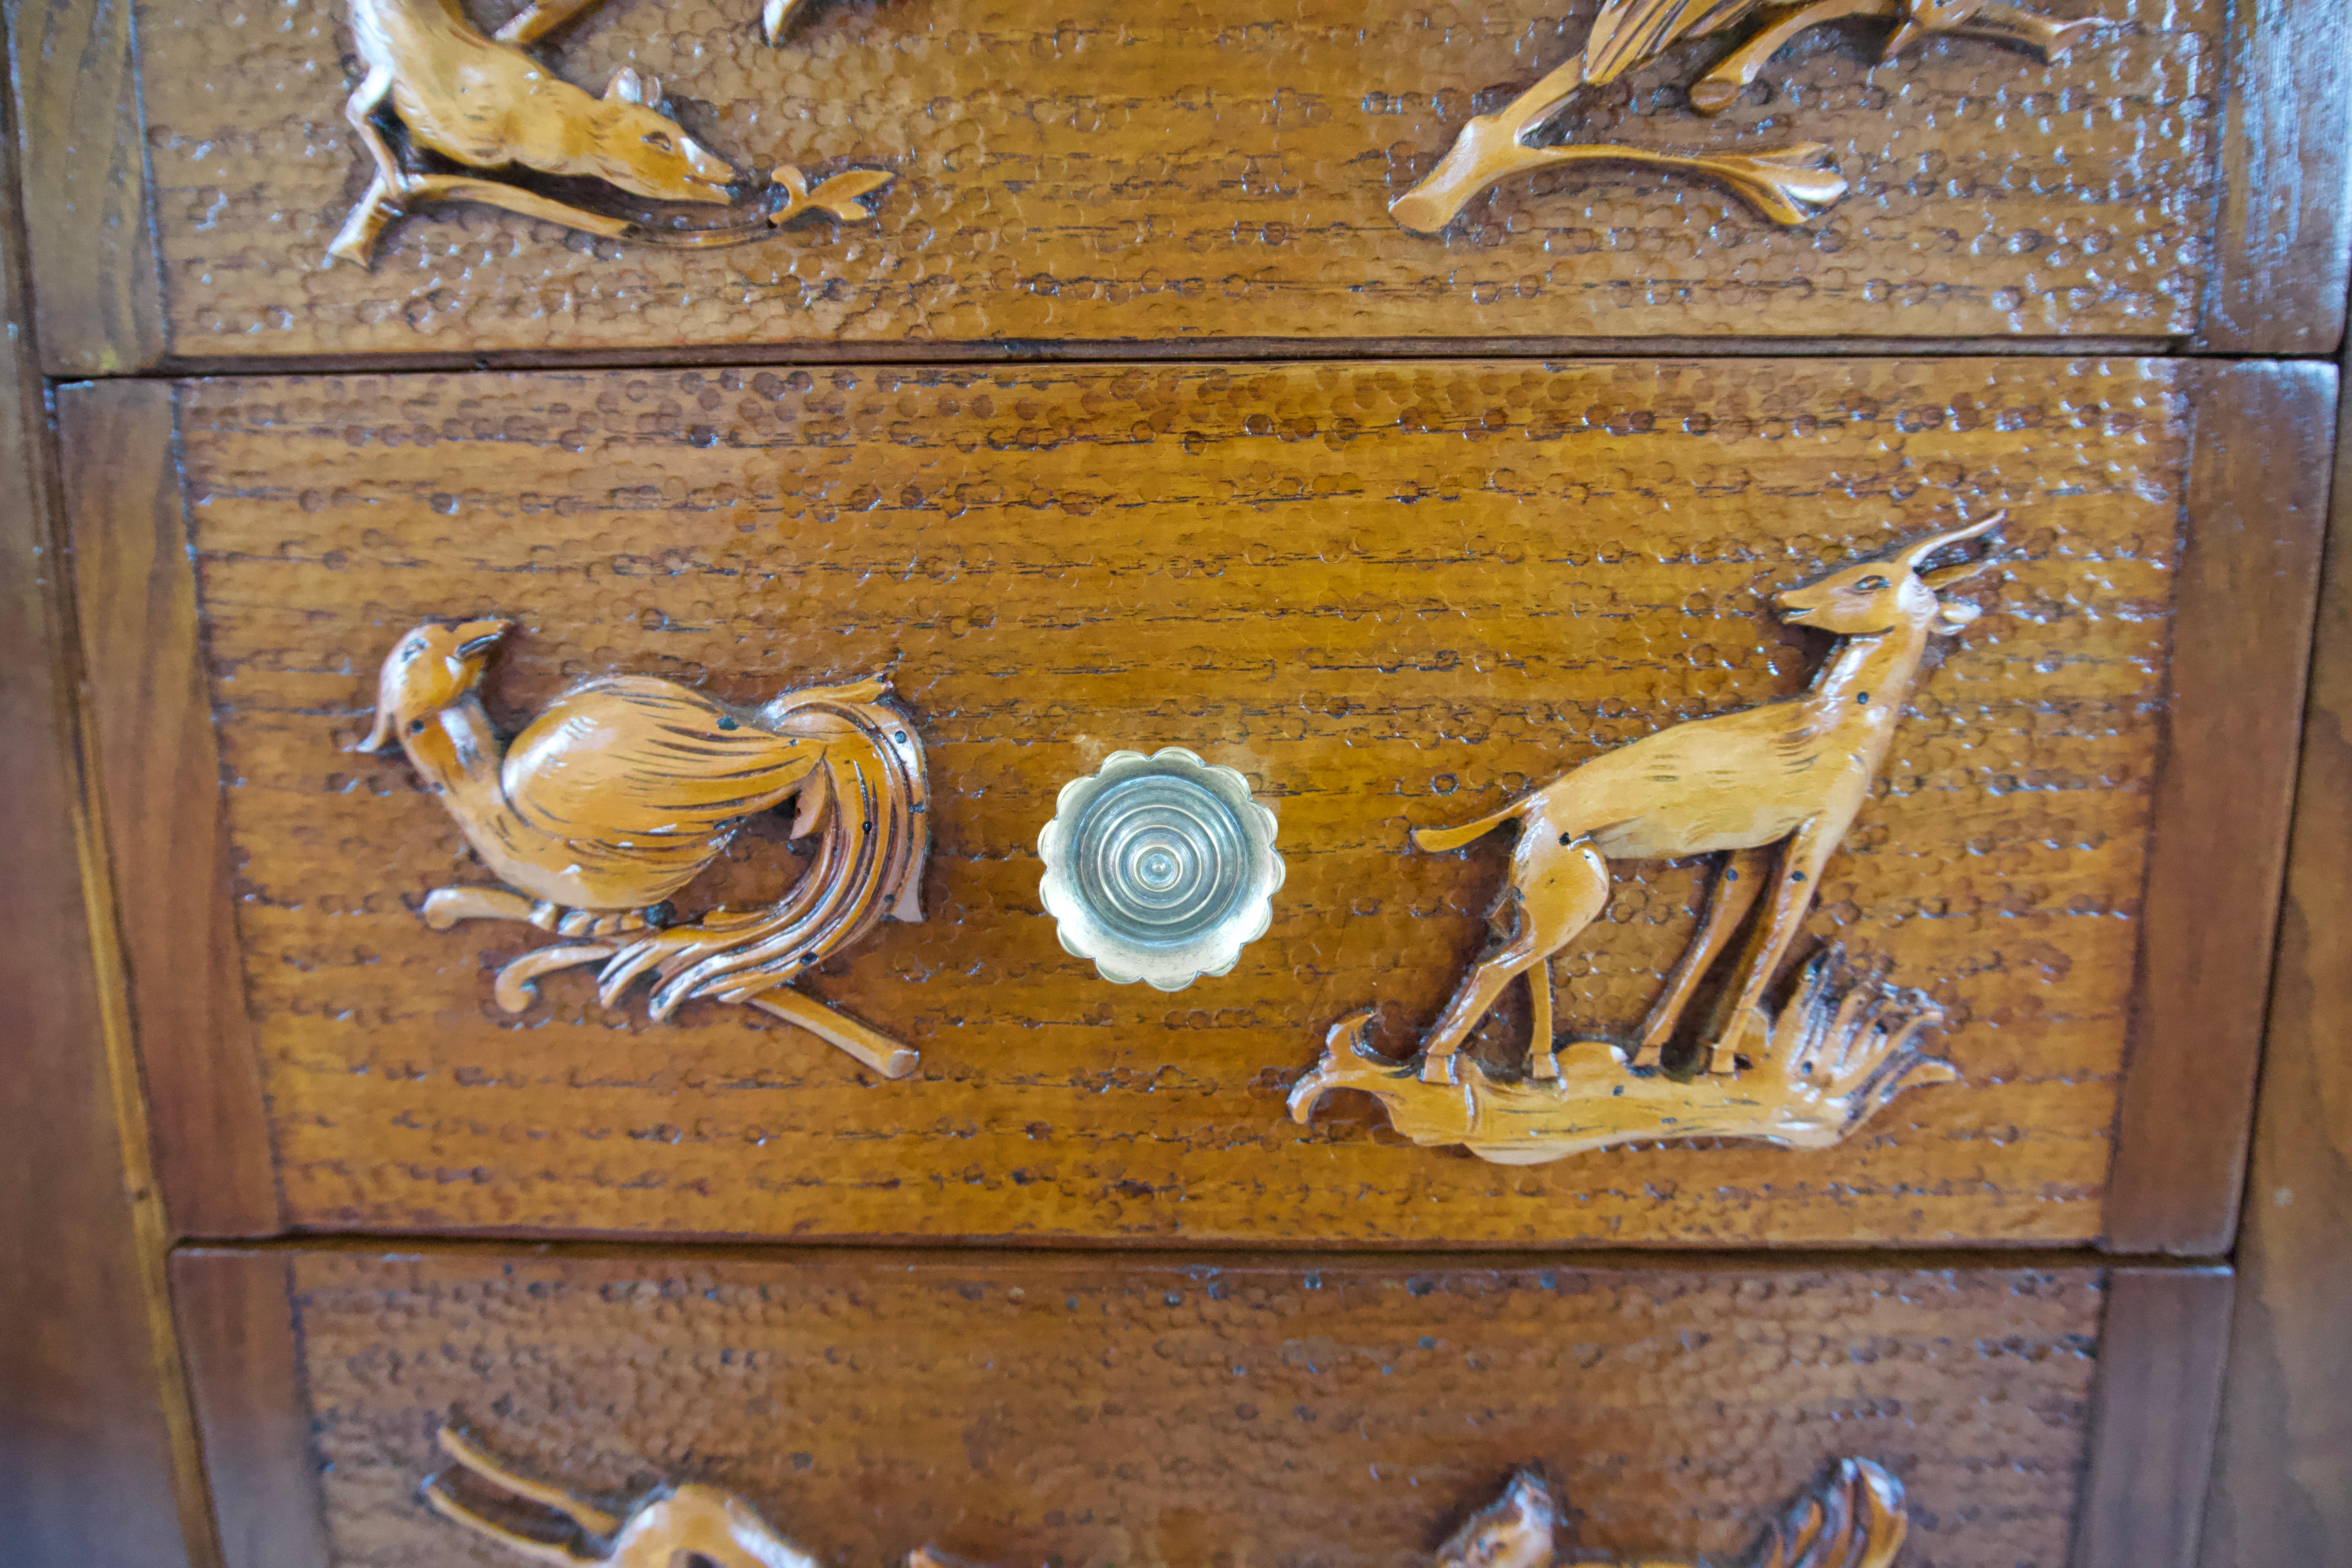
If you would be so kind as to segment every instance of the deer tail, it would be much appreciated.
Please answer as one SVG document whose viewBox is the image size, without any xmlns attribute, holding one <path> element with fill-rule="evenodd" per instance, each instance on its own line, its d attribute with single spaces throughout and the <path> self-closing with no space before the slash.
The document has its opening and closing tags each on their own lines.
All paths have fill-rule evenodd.
<svg viewBox="0 0 2352 1568">
<path fill-rule="evenodd" d="M 1528 795 L 1466 824 L 1447 828 L 1429 827 L 1412 829 L 1411 837 L 1414 846 L 1424 852 L 1440 853 L 1454 850 L 1475 841 L 1506 822 L 1517 819 L 1533 805 L 1534 797 Z"/>
</svg>

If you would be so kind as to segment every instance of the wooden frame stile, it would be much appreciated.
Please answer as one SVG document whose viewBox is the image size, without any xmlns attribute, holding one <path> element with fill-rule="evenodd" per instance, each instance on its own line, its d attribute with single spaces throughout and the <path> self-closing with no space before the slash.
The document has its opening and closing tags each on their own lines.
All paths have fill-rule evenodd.
<svg viewBox="0 0 2352 1568">
<path fill-rule="evenodd" d="M 0 1468 L 11 1503 L 8 1562 L 205 1567 L 210 1558 L 205 1497 L 167 1295 L 165 1240 L 111 944 L 103 939 L 105 878 L 94 869 L 72 698 L 72 615 L 58 562 L 58 489 L 33 330 L 12 104 L 0 103 L 0 805 L 9 820 L 9 897 L 0 903 L 0 992 L 9 1005 L 7 1070 L 0 1076 L 0 1106 L 10 1130 L 0 1173 Z"/>
<path fill-rule="evenodd" d="M 83 652 L 86 709 L 96 755 L 94 793 L 112 867 L 180 869 L 173 874 L 124 876 L 116 909 L 130 1007 L 153 1110 L 152 1137 L 173 1236 L 267 1236 L 281 1226 L 265 1102 L 246 1008 L 209 680 L 203 662 L 194 568 L 189 557 L 174 429 L 175 387 L 153 382 L 108 382 L 67 387 L 60 397 L 59 432 Z"/>
<path fill-rule="evenodd" d="M 2352 1560 L 2352 1344 L 2344 1332 L 2347 1300 L 2352 1300 L 2352 1059 L 2342 1044 L 2352 1028 L 2352 897 L 2344 872 L 2352 857 L 2352 422 L 2340 421 L 2327 558 L 2322 581 L 2296 804 L 2243 1217 L 2237 1234 L 2237 1299 L 2200 1559 L 2202 1568 L 2292 1568 Z"/>
<path fill-rule="evenodd" d="M 2166 755 L 2157 784 L 2136 1008 L 2119 1106 L 2107 1198 L 2105 1247 L 2112 1252 L 2215 1258 L 2228 1253 L 2242 1177 L 2285 846 L 2326 507 L 2336 392 L 2334 370 L 2306 363 L 2197 364 L 2189 384 L 2198 402 L 2185 508 L 2189 531 L 2177 599 Z"/>
</svg>

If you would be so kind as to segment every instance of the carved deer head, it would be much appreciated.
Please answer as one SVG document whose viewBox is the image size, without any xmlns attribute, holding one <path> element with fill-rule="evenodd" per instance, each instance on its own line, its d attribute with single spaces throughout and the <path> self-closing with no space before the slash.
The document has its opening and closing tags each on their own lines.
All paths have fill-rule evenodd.
<svg viewBox="0 0 2352 1568">
<path fill-rule="evenodd" d="M 1948 635 L 1967 626 L 1979 613 L 1974 605 L 1944 602 L 1939 593 L 1985 571 L 1997 558 L 1989 552 L 1959 564 L 1920 573 L 1917 564 L 1943 548 L 1990 531 L 2005 521 L 2005 510 L 1978 522 L 1917 541 L 1884 558 L 1853 564 L 1778 595 L 1774 605 L 1784 621 L 1824 630 L 1842 637 L 1874 637 L 1909 623 Z"/>
</svg>

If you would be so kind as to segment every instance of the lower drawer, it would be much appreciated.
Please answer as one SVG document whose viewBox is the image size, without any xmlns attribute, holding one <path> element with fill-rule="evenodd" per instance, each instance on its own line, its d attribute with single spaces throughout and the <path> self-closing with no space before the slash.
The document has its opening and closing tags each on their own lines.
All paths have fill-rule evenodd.
<svg viewBox="0 0 2352 1568">
<path fill-rule="evenodd" d="M 207 1248 L 180 1254 L 173 1277 L 229 1568 L 525 1563 L 529 1556 L 428 1507 L 427 1477 L 453 1467 L 442 1433 L 458 1431 L 510 1479 L 554 1484 L 619 1521 L 666 1482 L 731 1491 L 818 1563 L 894 1564 L 922 1545 L 992 1564 L 1426 1564 L 1450 1532 L 1525 1466 L 1539 1470 L 1560 1510 L 1559 1560 L 1736 1554 L 1843 1458 L 1873 1461 L 1903 1489 L 1907 1568 L 2177 1563 L 2192 1548 L 2229 1280 L 2222 1271 L 2057 1267 L 1473 1266 L 1413 1258 L 1291 1262 L 887 1252 L 673 1257 L 473 1247 L 420 1253 Z M 470 1472 L 444 1484 L 488 1521 L 622 1564 L 674 1568 Z"/>
</svg>

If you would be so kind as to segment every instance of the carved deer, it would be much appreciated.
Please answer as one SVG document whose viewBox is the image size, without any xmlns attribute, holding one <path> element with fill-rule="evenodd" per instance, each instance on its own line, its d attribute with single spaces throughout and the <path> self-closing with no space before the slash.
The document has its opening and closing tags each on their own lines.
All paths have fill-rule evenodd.
<svg viewBox="0 0 2352 1568">
<path fill-rule="evenodd" d="M 587 232 L 688 247 L 740 243 L 812 207 L 850 222 L 872 216 L 856 199 L 888 182 L 889 174 L 848 170 L 811 190 L 797 169 L 779 167 L 774 188 L 782 199 L 723 226 L 668 231 L 584 207 L 499 179 L 405 169 L 376 118 L 387 104 L 415 146 L 468 169 L 496 172 L 518 168 L 548 175 L 588 177 L 646 200 L 728 206 L 746 183 L 730 163 L 704 148 L 663 110 L 660 82 L 628 67 L 616 71 L 601 99 L 565 81 L 524 48 L 599 5 L 603 0 L 545 0 L 529 5 L 491 36 L 478 30 L 457 0 L 350 0 L 353 43 L 367 73 L 344 109 L 374 167 L 370 186 L 329 247 L 329 257 L 366 266 L 383 229 L 412 202 L 442 198 L 479 201 Z M 766 0 L 762 21 L 772 43 L 799 0 Z"/>
<path fill-rule="evenodd" d="M 532 1561 L 574 1568 L 594 1563 L 617 1568 L 673 1568 L 699 1560 L 720 1568 L 822 1568 L 818 1560 L 786 1541 L 741 1500 L 719 1489 L 696 1484 L 662 1488 L 638 1504 L 624 1521 L 550 1485 L 528 1479 L 498 1464 L 451 1427 L 441 1429 L 438 1444 L 461 1468 L 509 1493 L 561 1513 L 585 1540 L 575 1545 L 541 1539 L 499 1523 L 457 1500 L 442 1474 L 427 1479 L 421 1490 L 425 1502 L 442 1517 Z"/>
<path fill-rule="evenodd" d="M 1412 840 L 1424 851 L 1454 850 L 1514 820 L 1520 830 L 1497 917 L 1508 916 L 1508 936 L 1473 965 L 1423 1042 L 1423 1079 L 1453 1083 L 1455 1052 L 1514 977 L 1528 975 L 1534 1016 L 1528 1069 L 1538 1079 L 1557 1079 L 1549 960 L 1605 910 L 1611 894 L 1607 861 L 1724 855 L 1702 922 L 1645 1021 L 1633 1066 L 1656 1065 L 1699 981 L 1759 897 L 1765 905 L 1743 948 L 1709 1047 L 1709 1071 L 1732 1071 L 1742 1039 L 1763 1021 L 1759 1006 L 1816 892 L 1822 867 L 1845 836 L 1885 754 L 1932 634 L 1961 630 L 1979 612 L 1939 595 L 1992 563 L 1992 554 L 1932 571 L 1918 568 L 1937 551 L 1994 530 L 2004 512 L 1780 593 L 1775 605 L 1784 622 L 1826 630 L 1843 640 L 1801 696 L 1671 727 L 1596 757 L 1554 783 L 1460 827 L 1415 829 Z"/>
</svg>

